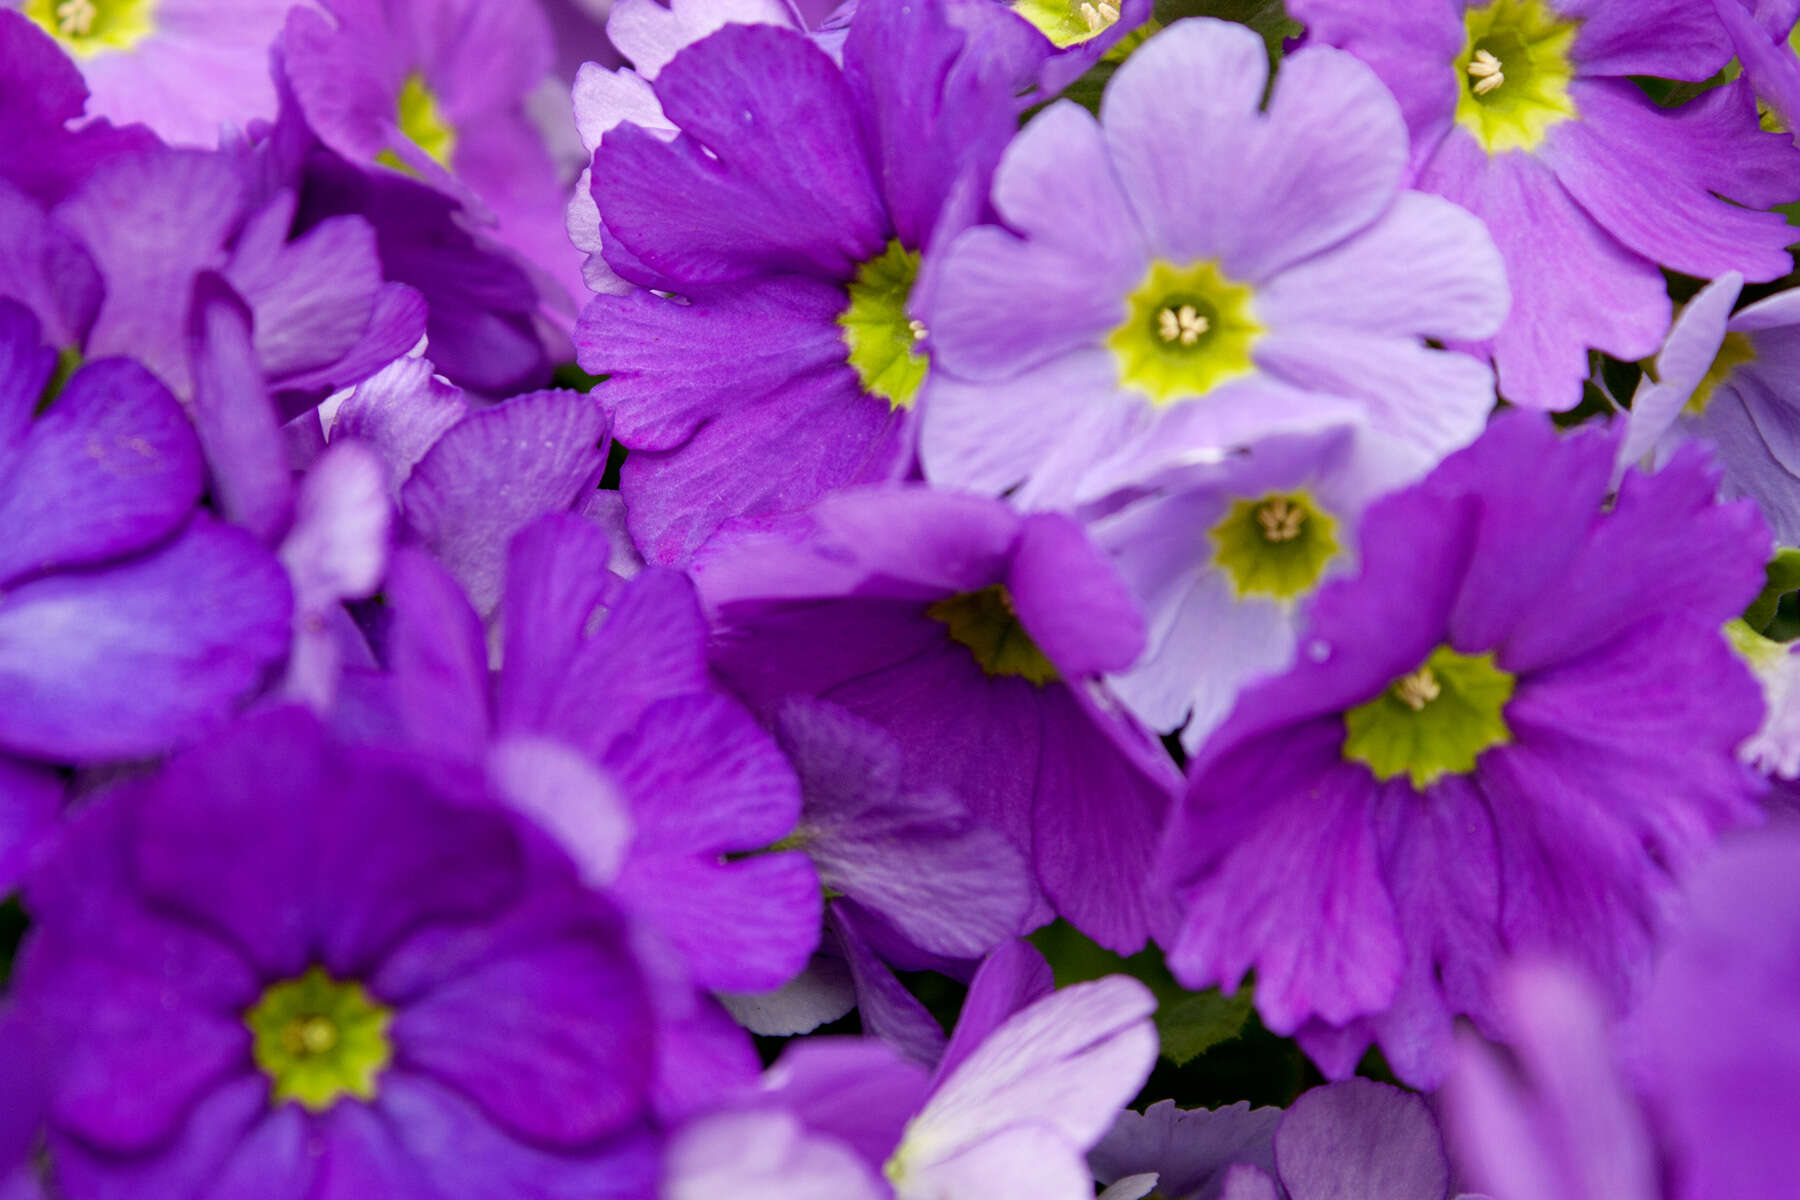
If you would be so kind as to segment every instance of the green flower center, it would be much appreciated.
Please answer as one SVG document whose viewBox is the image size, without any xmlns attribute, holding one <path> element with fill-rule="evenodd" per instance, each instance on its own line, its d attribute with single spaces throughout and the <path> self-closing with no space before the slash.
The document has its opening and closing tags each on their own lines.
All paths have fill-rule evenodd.
<svg viewBox="0 0 1800 1200">
<path fill-rule="evenodd" d="M 1064 48 L 1091 40 L 1108 30 L 1120 20 L 1122 0 L 1013 0 L 1013 9 L 1037 28 L 1058 48 Z"/>
<path fill-rule="evenodd" d="M 244 1018 L 253 1035 L 253 1059 L 272 1082 L 272 1100 L 276 1105 L 293 1099 L 312 1112 L 326 1111 L 347 1095 L 366 1101 L 374 1097 L 378 1078 L 392 1060 L 392 1048 L 388 1035 L 393 1013 L 372 999 L 359 983 L 334 981 L 322 968 L 314 966 L 301 977 L 272 985 Z"/>
<path fill-rule="evenodd" d="M 152 16 L 157 0 L 28 0 L 23 13 L 52 35 L 65 48 L 79 56 L 89 56 L 109 50 L 127 50 L 153 31 Z"/>
<path fill-rule="evenodd" d="M 1683 413 L 1696 416 L 1703 413 L 1718 388 L 1727 381 L 1738 368 L 1756 360 L 1755 348 L 1748 334 L 1734 331 L 1727 333 L 1713 362 L 1683 407 Z"/>
<path fill-rule="evenodd" d="M 1404 774 L 1421 790 L 1448 774 L 1471 773 L 1481 752 L 1512 740 L 1502 711 L 1514 692 L 1515 678 L 1495 665 L 1492 654 L 1465 655 L 1440 645 L 1418 669 L 1397 679 L 1373 699 L 1345 713 L 1346 735 L 1342 750 L 1346 759 L 1365 764 L 1382 781 Z"/>
<path fill-rule="evenodd" d="M 434 94 L 427 86 L 421 74 L 415 70 L 406 77 L 397 102 L 397 124 L 400 130 L 433 160 L 447 166 L 457 143 L 457 136 L 453 125 L 445 118 Z M 409 169 L 392 150 L 384 150 L 377 157 L 378 162 L 403 171 Z"/>
<path fill-rule="evenodd" d="M 1569 55 L 1580 27 L 1540 0 L 1495 0 L 1487 5 L 1466 10 L 1467 43 L 1454 63 L 1460 89 L 1455 119 L 1473 133 L 1490 156 L 1515 150 L 1535 151 L 1551 128 L 1578 115 L 1569 91 L 1575 72 Z"/>
<path fill-rule="evenodd" d="M 951 640 L 969 648 L 983 671 L 990 676 L 1016 676 L 1040 686 L 1058 679 L 1058 672 L 1032 640 L 1019 620 L 1007 587 L 998 583 L 974 592 L 962 593 L 933 604 L 925 611 L 929 617 L 946 625 Z"/>
<path fill-rule="evenodd" d="M 855 370 L 865 393 L 882 397 L 896 410 L 911 406 L 928 370 L 928 359 L 916 348 L 927 332 L 921 322 L 910 318 L 906 307 L 919 269 L 920 256 L 893 240 L 880 255 L 861 264 L 847 288 L 849 304 L 837 318 L 848 352 L 848 361 Z"/>
<path fill-rule="evenodd" d="M 1215 562 L 1226 574 L 1237 598 L 1260 595 L 1284 601 L 1293 599 L 1311 590 L 1339 548 L 1334 535 L 1336 522 L 1304 493 L 1292 492 L 1235 501 L 1224 518 L 1209 533 L 1216 547 Z"/>
<path fill-rule="evenodd" d="M 1178 399 L 1200 396 L 1215 387 L 1255 371 L 1251 350 L 1263 331 L 1252 315 L 1253 288 L 1226 277 L 1215 263 L 1204 261 L 1181 267 L 1162 261 L 1154 262 L 1141 283 L 1127 299 L 1128 318 L 1109 335 L 1107 343 L 1117 356 L 1122 384 L 1142 392 L 1155 404 L 1166 404 Z"/>
</svg>

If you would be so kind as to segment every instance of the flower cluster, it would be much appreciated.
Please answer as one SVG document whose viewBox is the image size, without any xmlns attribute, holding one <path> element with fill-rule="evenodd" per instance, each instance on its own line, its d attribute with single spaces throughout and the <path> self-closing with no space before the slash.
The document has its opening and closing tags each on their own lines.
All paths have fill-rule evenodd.
<svg viewBox="0 0 1800 1200">
<path fill-rule="evenodd" d="M 1800 1184 L 1800 395 L 1800 4 L 1762 0 L 0 0 L 0 1200 L 1332 1200 L 1702 1200 L 1786 1195 Z"/>
</svg>

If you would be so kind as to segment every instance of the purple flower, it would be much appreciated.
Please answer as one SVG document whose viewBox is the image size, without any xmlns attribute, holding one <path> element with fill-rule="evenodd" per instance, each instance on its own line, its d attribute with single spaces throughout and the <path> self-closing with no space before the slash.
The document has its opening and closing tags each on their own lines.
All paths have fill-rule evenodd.
<svg viewBox="0 0 1800 1200">
<path fill-rule="evenodd" d="M 199 448 L 184 414 L 169 393 L 137 364 L 120 358 L 92 362 L 73 373 L 41 415 L 32 415 L 51 386 L 57 355 L 39 343 L 39 324 L 20 306 L 0 301 L 0 524 L 9 531 L 0 546 L 0 733 L 0 754 L 64 764 L 154 755 L 194 738 L 221 722 L 287 648 L 291 598 L 281 566 L 250 536 L 195 511 L 203 483 Z"/>
<path fill-rule="evenodd" d="M 1695 873 L 1641 1007 L 1623 1030 L 1622 1046 L 1609 1036 L 1600 1000 L 1586 981 L 1566 968 L 1539 965 L 1515 970 L 1508 981 L 1506 1018 L 1516 1062 L 1504 1065 L 1490 1049 L 1468 1038 L 1444 1098 L 1459 1162 L 1499 1200 L 1552 1196 L 1574 1200 L 1700 1200 L 1705 1197 L 1781 1195 L 1800 1171 L 1800 1152 L 1791 1136 L 1800 1088 L 1800 1038 L 1791 1021 L 1800 940 L 1800 837 L 1787 827 L 1746 835 L 1727 844 Z"/>
<path fill-rule="evenodd" d="M 604 132 L 591 173 L 608 265 L 645 291 L 592 299 L 575 334 L 581 365 L 612 378 L 597 391 L 631 453 L 622 481 L 632 533 L 650 561 L 678 565 L 727 517 L 797 509 L 832 488 L 902 475 L 912 464 L 912 405 L 928 367 L 915 312 L 932 283 L 931 251 L 978 215 L 987 173 L 1016 124 L 1008 78 L 990 68 L 982 46 L 948 23 L 941 0 L 885 1 L 860 8 L 845 45 L 842 69 L 798 31 L 766 25 L 728 25 L 678 54 L 654 79 L 655 99 L 678 136 L 628 123 Z"/>
<path fill-rule="evenodd" d="M 1049 507 L 1093 498 L 1134 479 L 1170 449 L 1229 448 L 1275 432 L 1313 429 L 1364 413 L 1374 431 L 1412 452 L 1419 471 L 1475 436 L 1493 402 L 1491 374 L 1469 356 L 1427 348 L 1426 337 L 1476 339 L 1498 328 L 1508 302 L 1501 264 L 1481 223 L 1449 203 L 1402 189 L 1407 144 L 1401 115 L 1377 79 L 1360 62 L 1325 48 L 1290 55 L 1263 112 L 1269 64 L 1263 41 L 1243 26 L 1196 19 L 1154 36 L 1112 76 L 1098 122 L 1073 103 L 1056 104 L 1035 118 L 1008 150 L 995 178 L 993 204 L 1008 227 L 971 229 L 950 248 L 927 320 L 936 366 L 924 403 L 920 453 L 928 479 L 998 493 L 1026 481 L 1019 500 Z"/>
<path fill-rule="evenodd" d="M 760 991 L 778 987 L 802 970 L 819 939 L 821 898 L 817 876 L 804 854 L 765 851 L 793 830 L 801 805 L 793 773 L 771 737 L 708 674 L 704 652 L 705 627 L 691 585 L 680 574 L 653 568 L 627 583 L 605 571 L 606 533 L 577 516 L 544 517 L 513 539 L 504 572 L 498 673 L 489 677 L 486 631 L 460 589 L 432 560 L 415 550 L 400 552 L 383 590 L 396 616 L 383 637 L 387 672 L 361 679 L 363 710 L 345 714 L 363 735 L 389 733 L 451 758 L 483 766 L 498 796 L 539 823 L 567 848 L 589 885 L 605 892 L 659 938 L 685 974 L 709 990 Z"/>
<path fill-rule="evenodd" d="M 1121 699 L 1149 726 L 1162 732 L 1182 728 L 1182 742 L 1193 754 L 1229 711 L 1240 688 L 1257 677 L 1282 671 L 1292 663 L 1298 638 L 1298 607 L 1326 581 L 1354 570 L 1357 522 L 1365 505 L 1413 474 L 1408 456 L 1354 423 L 1315 433 L 1266 437 L 1234 455 L 1193 455 L 1202 461 L 1172 467 L 1147 481 L 1144 494 L 1089 522 L 1095 542 L 1108 551 L 1145 610 L 1149 633 L 1148 649 L 1138 663 L 1110 680 Z"/>
<path fill-rule="evenodd" d="M 1437 1122 L 1423 1100 L 1401 1089 L 1365 1079 L 1353 1079 L 1313 1089 L 1300 1096 L 1286 1112 L 1238 1105 L 1222 1110 L 1184 1112 L 1163 1101 L 1140 1115 L 1128 1110 L 1089 1157 L 1101 1182 L 1111 1184 L 1102 1200 L 1138 1200 L 1153 1193 L 1175 1200 L 1197 1200 L 1202 1194 L 1224 1200 L 1332 1200 L 1367 1197 L 1388 1200 L 1447 1200 L 1451 1170 Z"/>
<path fill-rule="evenodd" d="M 269 51 L 292 0 L 236 0 L 224 10 L 210 0 L 0 0 L 0 7 L 18 10 L 48 33 L 75 62 L 91 94 L 89 112 L 120 123 L 143 122 L 169 143 L 211 147 L 219 144 L 223 132 L 275 114 L 276 96 L 269 74 Z"/>
<path fill-rule="evenodd" d="M 1145 883 L 1175 775 L 1159 745 L 1119 711 L 1096 677 L 1129 666 L 1142 647 L 1142 621 L 1114 571 L 1068 518 L 1050 514 L 1022 516 L 999 501 L 917 487 L 885 486 L 831 495 L 806 512 L 739 522 L 722 530 L 694 562 L 693 574 L 714 627 L 713 665 L 760 713 L 771 714 L 791 695 L 820 696 L 887 731 L 900 743 L 908 788 L 943 790 L 969 804 L 977 818 L 1002 830 L 1027 856 L 1050 903 L 1095 940 L 1124 952 L 1136 949 L 1164 915 L 1163 899 Z"/>
<path fill-rule="evenodd" d="M 302 710 L 281 709 L 246 722 L 84 810 L 27 891 L 35 923 L 19 962 L 18 1001 L 63 1051 L 51 1081 L 48 1154 L 60 1191 L 72 1196 L 259 1194 L 263 1196 L 641 1196 L 655 1167 L 644 1128 L 656 1037 L 648 986 L 615 909 L 579 886 L 570 864 L 484 799 L 477 778 L 392 752 L 333 745 Z"/>
<path fill-rule="evenodd" d="M 1669 304 L 1658 265 L 1707 279 L 1734 269 L 1753 281 L 1779 278 L 1793 265 L 1785 249 L 1791 233 L 1780 214 L 1756 211 L 1797 197 L 1800 155 L 1786 140 L 1760 131 L 1748 83 L 1720 86 L 1675 110 L 1649 101 L 1628 76 L 1705 81 L 1731 54 L 1713 5 L 1706 0 L 1495 0 L 1489 2 L 1297 0 L 1290 10 L 1316 41 L 1344 47 L 1370 63 L 1397 98 L 1412 134 L 1414 185 L 1464 205 L 1486 222 L 1505 259 L 1515 304 L 1505 326 L 1489 340 L 1468 339 L 1470 349 L 1494 359 L 1503 396 L 1520 406 L 1561 410 L 1578 404 L 1592 346 L 1626 361 L 1651 355 L 1669 325 Z"/>
<path fill-rule="evenodd" d="M 1052 992 L 1048 966 L 1027 944 L 1013 943 L 992 954 L 976 974 L 948 1050 L 931 1077 L 878 1044 L 820 1040 L 797 1044 L 769 1071 L 762 1088 L 687 1126 L 670 1145 L 665 1195 L 671 1200 L 731 1196 L 925 1200 L 948 1196 L 1025 1195 L 1051 1200 L 1084 1200 L 1094 1192 L 1083 1158 L 1144 1080 L 1155 1058 L 1154 999 L 1140 983 L 1121 975 Z"/>
<path fill-rule="evenodd" d="M 495 237 L 556 278 L 568 292 L 561 306 L 571 318 L 578 264 L 562 229 L 564 187 L 542 135 L 527 113 L 527 98 L 550 77 L 553 51 L 550 27 L 537 0 L 323 0 L 327 13 L 301 5 L 290 11 L 282 40 L 286 74 L 305 119 L 328 147 L 360 166 L 401 169 L 462 200 L 473 212 L 497 222 Z"/>
<path fill-rule="evenodd" d="M 1732 313 L 1743 281 L 1732 271 L 1707 286 L 1684 308 L 1631 403 L 1628 432 L 1621 448 L 1621 464 L 1665 456 L 1687 438 L 1698 437 L 1715 446 L 1724 472 L 1723 494 L 1753 498 L 1768 519 L 1780 544 L 1800 544 L 1800 392 L 1793 375 L 1800 362 L 1800 289 L 1778 293 Z"/>
<path fill-rule="evenodd" d="M 1297 667 L 1249 691 L 1195 761 L 1162 851 L 1165 876 L 1185 901 L 1185 919 L 1168 961 L 1184 985 L 1233 987 L 1254 967 L 1257 1005 L 1270 1029 L 1295 1035 L 1331 1076 L 1346 1075 L 1373 1039 L 1405 1082 L 1434 1086 L 1449 1063 L 1452 1017 L 1465 1013 L 1487 1032 L 1498 1028 L 1491 984 L 1496 963 L 1508 953 L 1549 952 L 1578 960 L 1621 1007 L 1639 990 L 1668 883 L 1725 828 L 1755 818 L 1758 782 L 1735 754 L 1762 718 L 1756 683 L 1719 631 L 1761 587 L 1768 534 L 1749 504 L 1717 505 L 1716 476 L 1698 450 L 1684 450 L 1656 475 L 1629 474 L 1606 512 L 1617 438 L 1595 430 L 1561 438 L 1537 415 L 1503 415 L 1477 443 L 1449 459 L 1421 484 L 1377 503 L 1363 517 L 1361 575 L 1323 587 L 1310 604 Z"/>
</svg>

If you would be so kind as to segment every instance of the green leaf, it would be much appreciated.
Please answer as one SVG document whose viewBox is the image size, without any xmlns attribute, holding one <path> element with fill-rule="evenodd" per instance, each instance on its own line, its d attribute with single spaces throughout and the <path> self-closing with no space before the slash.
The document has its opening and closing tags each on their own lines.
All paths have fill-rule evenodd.
<svg viewBox="0 0 1800 1200">
<path fill-rule="evenodd" d="M 1160 950 L 1153 946 L 1127 958 L 1097 945 L 1062 920 L 1034 932 L 1029 939 L 1049 961 L 1058 988 L 1115 974 L 1129 975 L 1146 984 L 1159 1002 L 1154 1019 L 1164 1055 L 1180 1067 L 1219 1044 L 1238 1037 L 1251 1013 L 1252 988 L 1247 984 L 1229 996 L 1214 988 L 1200 993 L 1184 989 L 1170 974 Z"/>
<path fill-rule="evenodd" d="M 1800 548 L 1780 548 L 1766 567 L 1766 586 L 1745 612 L 1744 620 L 1753 629 L 1760 633 L 1766 633 L 1774 621 L 1780 599 L 1783 595 L 1800 589 Z"/>
<path fill-rule="evenodd" d="M 1215 988 L 1202 993 L 1186 993 L 1172 1003 L 1160 1003 L 1155 1019 L 1163 1055 L 1181 1067 L 1219 1044 L 1235 1039 L 1242 1033 L 1251 1011 L 1253 995 L 1252 988 L 1247 984 L 1228 995 Z"/>
</svg>

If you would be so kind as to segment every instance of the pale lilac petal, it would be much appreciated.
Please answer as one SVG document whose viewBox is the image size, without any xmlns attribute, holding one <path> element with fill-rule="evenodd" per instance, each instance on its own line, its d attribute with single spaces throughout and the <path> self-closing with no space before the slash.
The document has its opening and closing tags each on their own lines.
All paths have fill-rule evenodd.
<svg viewBox="0 0 1800 1200">
<path fill-rule="evenodd" d="M 856 1007 L 857 997 L 849 969 L 843 959 L 821 953 L 815 955 L 807 967 L 781 987 L 772 991 L 720 994 L 719 1001 L 743 1027 L 758 1035 L 786 1037 L 809 1033 L 823 1025 L 841 1019 Z"/>
<path fill-rule="evenodd" d="M 1247 122 L 1242 115 L 1259 107 L 1267 71 L 1266 47 L 1245 26 L 1199 20 L 1177 24 L 1149 43 L 1113 76 L 1102 104 L 1102 120 L 1115 163 L 1155 254 L 1180 262 L 1215 259 L 1230 277 L 1256 283 L 1370 225 L 1393 200 L 1406 165 L 1409 143 L 1400 110 L 1372 70 L 1350 55 L 1327 47 L 1309 47 L 1286 57 L 1262 119 Z"/>
<path fill-rule="evenodd" d="M 203 274 L 195 288 L 188 332 L 189 358 L 193 390 L 191 413 L 206 457 L 213 496 L 221 514 L 269 543 L 279 536 L 289 519 L 293 502 L 293 482 L 278 417 L 252 344 L 253 314 L 219 276 Z"/>
<path fill-rule="evenodd" d="M 616 0 L 606 20 L 607 38 L 644 79 L 653 79 L 680 51 L 728 24 L 766 24 L 795 28 L 792 13 L 781 0 L 671 0 L 667 7 L 654 0 Z"/>
<path fill-rule="evenodd" d="M 551 739 L 512 734 L 491 744 L 487 758 L 487 773 L 498 794 L 552 835 L 575 862 L 585 883 L 602 891 L 618 877 L 630 847 L 632 823 L 626 803 L 613 784 L 579 753 Z"/>
<path fill-rule="evenodd" d="M 998 1130 L 971 1145 L 917 1167 L 904 1166 L 898 1171 L 894 1192 L 897 1200 L 932 1200 L 947 1196 L 998 1196 L 1010 1192 L 1044 1200 L 1089 1200 L 1094 1185 L 1081 1155 L 1056 1128 L 1035 1124 L 1021 1124 Z M 901 1153 L 911 1148 L 910 1136 Z"/>
<path fill-rule="evenodd" d="M 664 1163 L 663 1200 L 714 1200 L 726 1196 L 740 1200 L 882 1200 L 887 1193 L 868 1166 L 839 1141 L 807 1131 L 794 1117 L 783 1111 L 752 1111 L 719 1114 L 689 1125 L 674 1137 Z"/>
<path fill-rule="evenodd" d="M 1179 1110 L 1170 1099 L 1147 1106 L 1142 1115 L 1130 1109 L 1123 1111 L 1107 1137 L 1088 1154 L 1089 1162 L 1100 1182 L 1123 1182 L 1129 1172 L 1153 1170 L 1166 1194 L 1185 1195 L 1202 1191 L 1213 1177 L 1223 1175 L 1231 1163 L 1246 1163 L 1274 1172 L 1274 1135 L 1284 1113 L 1273 1107 L 1252 1108 L 1247 1101 L 1216 1109 Z"/>
<path fill-rule="evenodd" d="M 396 360 L 358 386 L 337 408 L 329 428 L 331 439 L 361 439 L 378 449 L 388 466 L 389 487 L 396 495 L 433 443 L 468 413 L 470 407 L 461 389 L 436 375 L 429 359 L 409 357 Z"/>
</svg>

